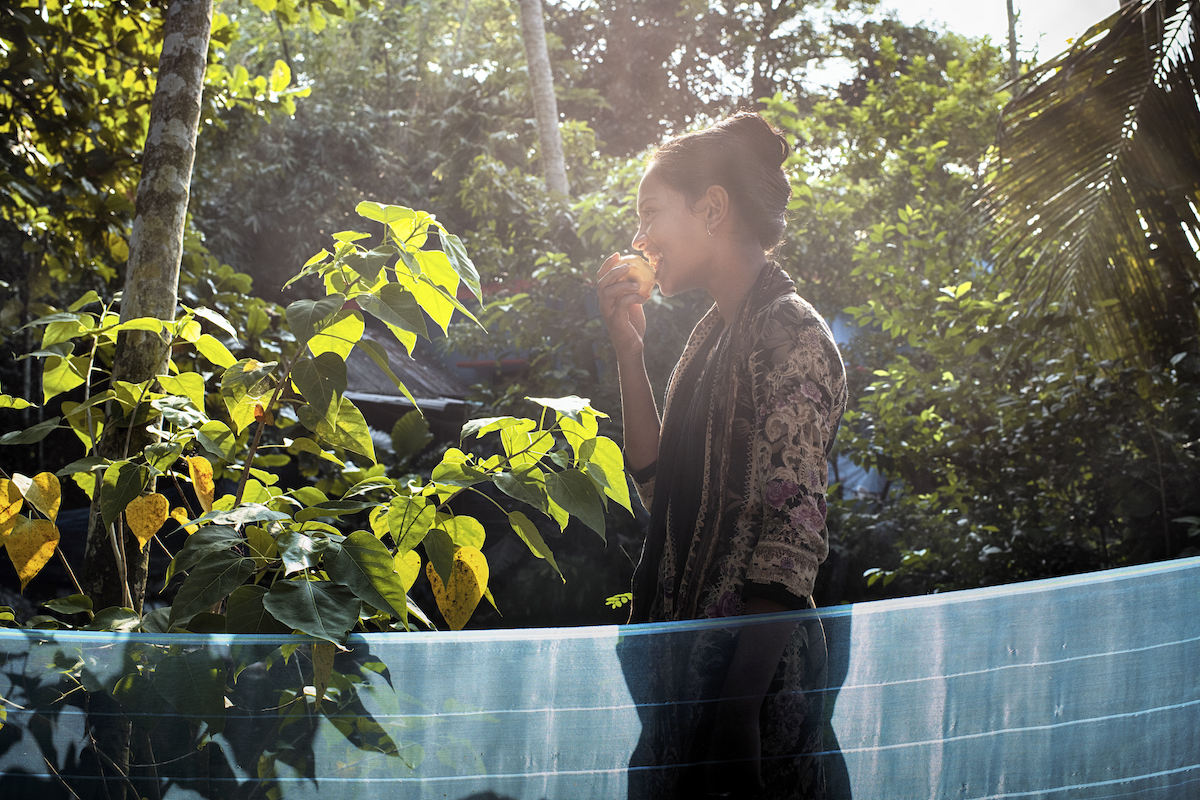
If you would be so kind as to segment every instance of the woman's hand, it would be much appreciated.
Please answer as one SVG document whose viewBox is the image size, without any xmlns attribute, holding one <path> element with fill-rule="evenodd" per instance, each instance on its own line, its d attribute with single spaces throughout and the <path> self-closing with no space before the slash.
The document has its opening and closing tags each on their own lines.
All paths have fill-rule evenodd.
<svg viewBox="0 0 1200 800">
<path fill-rule="evenodd" d="M 597 288 L 601 313 L 618 356 L 632 354 L 639 354 L 643 351 L 646 320 L 641 304 L 645 301 L 638 292 L 638 283 L 628 279 L 629 265 L 617 265 L 621 254 L 615 253 L 602 263 L 597 273 Z"/>
</svg>

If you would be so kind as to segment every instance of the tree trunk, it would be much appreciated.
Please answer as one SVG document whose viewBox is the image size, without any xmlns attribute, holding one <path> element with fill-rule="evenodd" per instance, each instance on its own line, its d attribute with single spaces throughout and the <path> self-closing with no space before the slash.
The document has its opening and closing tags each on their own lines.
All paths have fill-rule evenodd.
<svg viewBox="0 0 1200 800">
<path fill-rule="evenodd" d="M 1009 81 L 1015 81 L 1020 77 L 1017 47 L 1017 35 L 1016 30 L 1017 14 L 1015 13 L 1013 0 L 1007 0 L 1008 38 L 1009 66 Z"/>
<path fill-rule="evenodd" d="M 166 12 L 162 47 L 138 191 L 121 310 L 122 321 L 144 317 L 174 320 L 184 230 L 212 18 L 212 0 L 171 0 Z M 140 612 L 145 591 L 149 548 L 142 554 L 133 535 L 122 536 L 122 558 L 118 561 L 113 532 L 105 527 L 99 513 L 102 490 L 98 484 L 91 510 L 82 581 L 96 608 L 129 604 Z M 166 338 L 147 331 L 128 331 L 119 333 L 111 379 L 139 383 L 163 373 L 169 352 Z M 98 447 L 99 454 L 116 460 L 137 453 L 151 440 L 146 425 L 121 427 L 121 407 L 111 401 L 106 409 L 105 428 Z"/>
<path fill-rule="evenodd" d="M 569 189 L 558 121 L 558 113 L 551 69 L 547 50 L 541 0 L 518 0 L 520 11 L 523 38 L 534 105 L 535 116 L 541 148 L 541 155 L 547 189 L 552 193 L 568 195 Z"/>
</svg>

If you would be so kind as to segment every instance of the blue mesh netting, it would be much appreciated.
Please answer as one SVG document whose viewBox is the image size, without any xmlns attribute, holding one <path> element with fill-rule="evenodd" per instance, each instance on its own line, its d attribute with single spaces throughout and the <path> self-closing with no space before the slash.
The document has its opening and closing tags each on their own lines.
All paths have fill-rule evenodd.
<svg viewBox="0 0 1200 800">
<path fill-rule="evenodd" d="M 130 781 L 144 797 L 341 797 L 560 799 L 627 797 L 632 757 L 646 720 L 707 698 L 672 696 L 661 676 L 728 621 L 617 627 L 355 636 L 338 656 L 321 711 L 314 708 L 310 648 L 306 643 L 285 660 L 281 645 L 306 641 L 293 637 L 162 635 L 0 630 L 0 692 L 8 712 L 0 736 L 0 797 L 102 797 L 104 787 L 89 736 L 116 737 L 129 721 Z M 828 643 L 827 770 L 832 796 L 850 798 L 1196 798 L 1200 791 L 1200 558 L 1062 579 L 820 610 Z"/>
</svg>

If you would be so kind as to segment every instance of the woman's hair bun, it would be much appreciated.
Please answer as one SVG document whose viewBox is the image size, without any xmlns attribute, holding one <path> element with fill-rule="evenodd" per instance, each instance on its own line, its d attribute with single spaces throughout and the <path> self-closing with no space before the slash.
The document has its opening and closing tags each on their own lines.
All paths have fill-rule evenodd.
<svg viewBox="0 0 1200 800">
<path fill-rule="evenodd" d="M 787 205 L 791 196 L 790 185 L 782 167 L 792 150 L 782 134 L 757 113 L 742 110 L 708 128 L 669 139 L 650 158 L 660 178 L 694 202 L 712 185 L 721 185 L 729 195 L 732 206 L 768 253 L 782 241 Z"/>
</svg>

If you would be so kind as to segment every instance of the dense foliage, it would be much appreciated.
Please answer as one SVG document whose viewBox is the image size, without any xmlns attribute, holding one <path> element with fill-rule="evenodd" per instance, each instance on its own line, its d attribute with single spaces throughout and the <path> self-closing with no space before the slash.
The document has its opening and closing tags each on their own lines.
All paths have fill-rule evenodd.
<svg viewBox="0 0 1200 800">
<path fill-rule="evenodd" d="M 1147 361 L 1096 348 L 1080 334 L 1125 301 L 1112 286 L 1066 303 L 1019 293 L 1029 258 L 994 260 L 992 223 L 972 212 L 984 185 L 1016 151 L 993 148 L 1003 108 L 1023 86 L 1006 87 L 1002 56 L 992 45 L 879 17 L 870 3 L 710 5 L 595 3 L 545 5 L 572 195 L 568 203 L 544 191 L 515 6 L 484 0 L 429 2 L 338 5 L 342 16 L 324 16 L 320 4 L 224 3 L 214 35 L 213 83 L 192 186 L 195 232 L 185 257 L 182 301 L 219 312 L 239 333 L 234 356 L 281 360 L 295 347 L 279 324 L 281 303 L 323 296 L 326 289 L 312 275 L 277 291 L 310 253 L 347 226 L 347 210 L 362 200 L 428 208 L 458 233 L 478 268 L 481 300 L 460 301 L 489 329 L 486 335 L 460 312 L 448 320 L 449 338 L 433 335 L 447 360 L 524 359 L 525 370 L 479 374 L 476 398 L 490 415 L 526 417 L 526 396 L 584 395 L 613 418 L 597 417 L 598 433 L 615 438 L 619 407 L 610 352 L 588 283 L 602 257 L 627 247 L 642 152 L 662 137 L 742 105 L 758 105 L 796 144 L 789 237 L 778 255 L 805 296 L 854 335 L 846 348 L 853 394 L 839 446 L 841 454 L 886 476 L 884 492 L 867 495 L 841 483 L 830 500 L 833 553 L 818 599 L 833 602 L 1016 580 L 1180 555 L 1194 550 L 1197 418 L 1193 343 L 1168 341 Z M 88 11 L 137 19 L 67 23 L 53 3 L 38 17 L 31 2 L 6 15 L 4 85 L 20 87 L 26 75 L 60 73 L 62 100 L 32 95 L 10 106 L 34 121 L 40 157 L 16 139 L 17 117 L 5 127 L 4 261 L 10 294 L 1 332 L 31 351 L 39 345 L 23 322 L 62 309 L 51 300 L 52 279 L 110 301 L 117 286 L 143 118 L 125 109 L 143 108 L 155 51 L 156 6 L 125 3 Z M 660 390 L 704 297 L 650 300 L 651 380 Z M 606 521 L 621 547 L 605 550 L 605 571 L 626 572 L 637 549 L 636 527 L 623 511 Z M 12 364 L 0 377 L 6 392 L 38 401 L 37 383 Z M 1157 50 L 1164 80 L 1177 80 L 1190 49 Z M 569 537 L 556 552 L 563 574 L 595 577 L 575 559 Z M 1188 4 L 1175 3 L 1165 31 L 1189 31 Z M 497 625 L 538 619 L 547 604 L 522 598 L 531 615 L 511 614 Z M 35 475 L 35 450 L 13 446 L 14 464 Z M 111 154 L 114 168 L 97 172 L 77 154 Z M 1194 281 L 1171 314 L 1195 317 Z M 100 30 L 130 29 L 126 46 L 95 39 Z M 124 52 L 120 75 L 95 53 Z M 1071 91 L 1039 89 L 1048 108 Z M 1037 87 L 1067 70 L 1031 71 Z M 1031 178 L 1022 195 L 1055 194 Z M 1136 120 L 1139 137 L 1157 124 L 1147 115 Z M 1170 237 L 1122 244 L 1157 249 Z M 52 33 L 70 48 L 40 46 Z M 1086 57 L 1105 64 L 1096 39 Z"/>
</svg>

